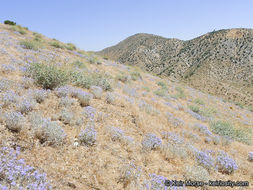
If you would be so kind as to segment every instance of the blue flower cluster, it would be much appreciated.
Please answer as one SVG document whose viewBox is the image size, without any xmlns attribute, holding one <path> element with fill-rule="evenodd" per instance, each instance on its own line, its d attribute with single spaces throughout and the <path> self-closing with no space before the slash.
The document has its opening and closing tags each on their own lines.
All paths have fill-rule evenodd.
<svg viewBox="0 0 253 190">
<path fill-rule="evenodd" d="M 148 151 L 150 150 L 154 150 L 160 147 L 161 147 L 162 143 L 162 140 L 155 135 L 156 134 L 149 133 L 147 134 L 146 134 L 142 142 L 142 145 L 143 149 Z"/>
<path fill-rule="evenodd" d="M 177 134 L 173 132 L 162 132 L 162 134 L 163 138 L 167 139 L 169 143 L 174 144 L 180 144 L 184 143 L 184 141 L 182 137 L 181 137 Z"/>
<path fill-rule="evenodd" d="M 193 117 L 197 119 L 198 120 L 202 121 L 206 121 L 206 118 L 203 116 L 199 114 L 192 111 L 193 110 L 188 109 L 187 112 L 188 113 Z"/>
<path fill-rule="evenodd" d="M 85 117 L 91 121 L 94 121 L 95 120 L 96 110 L 96 109 L 91 106 L 86 106 L 84 109 L 84 113 Z"/>
<path fill-rule="evenodd" d="M 202 166 L 208 170 L 210 170 L 214 165 L 214 161 L 212 157 L 208 152 L 198 151 L 195 156 L 197 163 Z"/>
<path fill-rule="evenodd" d="M 95 144 L 96 140 L 96 136 L 97 134 L 92 123 L 89 123 L 83 131 L 82 129 L 79 135 L 79 140 L 81 143 L 82 144 L 90 145 L 90 146 Z"/>
<path fill-rule="evenodd" d="M 7 74 L 16 70 L 16 68 L 12 65 L 6 64 L 2 64 L 1 68 L 2 66 L 2 70 L 4 73 L 8 73 Z"/>
<path fill-rule="evenodd" d="M 198 131 L 205 135 L 210 136 L 212 136 L 213 135 L 211 131 L 208 129 L 208 127 L 202 124 L 197 123 L 195 124 L 194 124 L 193 128 Z"/>
<path fill-rule="evenodd" d="M 71 93 L 72 87 L 67 85 L 66 86 L 62 86 L 55 89 L 56 95 L 59 97 L 66 97 L 67 96 Z"/>
<path fill-rule="evenodd" d="M 4 104 L 4 106 L 8 106 L 13 103 L 16 103 L 18 98 L 18 97 L 15 93 L 14 91 L 8 91 L 4 93 L 3 92 L 1 99 L 2 97 L 2 100 Z"/>
<path fill-rule="evenodd" d="M 167 114 L 168 122 L 174 126 L 175 127 L 179 127 L 184 125 L 184 121 L 181 119 L 176 117 L 172 114 L 168 112 Z"/>
<path fill-rule="evenodd" d="M 20 102 L 17 106 L 17 110 L 23 114 L 25 114 L 33 110 L 35 106 L 35 102 L 26 98 Z"/>
<path fill-rule="evenodd" d="M 71 91 L 71 93 L 72 97 L 77 98 L 81 106 L 89 106 L 90 102 L 93 97 L 93 95 L 89 93 L 77 88 L 73 88 Z"/>
<path fill-rule="evenodd" d="M 19 148 L 16 149 L 16 151 L 12 149 L 5 147 L 3 147 L 0 151 L 0 174 L 1 178 L 0 189 L 5 190 L 11 189 L 28 190 L 47 190 L 52 189 L 46 177 L 46 173 L 41 173 L 37 170 L 31 166 L 25 165 L 25 160 L 16 158 L 19 156 L 20 152 Z"/>
<path fill-rule="evenodd" d="M 38 102 L 36 103 L 42 103 L 48 96 L 48 91 L 43 89 L 37 89 L 33 91 L 33 96 L 36 101 Z"/>
<path fill-rule="evenodd" d="M 121 139 L 124 135 L 124 131 L 122 129 L 115 127 L 110 127 L 109 131 L 110 129 L 111 138 L 113 141 L 120 140 L 121 140 Z"/>
<path fill-rule="evenodd" d="M 238 167 L 235 161 L 223 151 L 220 151 L 216 159 L 216 169 L 220 172 L 226 174 L 232 174 L 236 169 L 237 171 Z"/>
</svg>

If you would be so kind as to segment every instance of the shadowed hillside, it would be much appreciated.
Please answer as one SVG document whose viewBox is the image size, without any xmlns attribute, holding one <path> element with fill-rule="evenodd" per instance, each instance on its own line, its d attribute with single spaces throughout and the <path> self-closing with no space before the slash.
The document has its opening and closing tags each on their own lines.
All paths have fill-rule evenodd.
<svg viewBox="0 0 253 190">
<path fill-rule="evenodd" d="M 175 39 L 170 39 L 148 34 L 137 34 L 128 38 L 116 45 L 103 50 L 98 54 L 107 56 L 124 64 L 137 65 L 146 70 L 156 74 L 175 78 L 179 80 L 183 81 L 196 88 L 214 95 L 219 96 L 231 101 L 248 105 L 252 105 L 253 99 L 253 34 L 253 30 L 249 29 L 232 29 L 228 30 L 222 30 L 211 32 L 199 37 L 187 41 L 183 41 Z"/>
<path fill-rule="evenodd" d="M 214 189 L 207 185 L 200 187 L 165 187 L 165 179 L 209 182 L 207 180 L 240 181 L 246 181 L 243 185 L 249 185 L 242 189 L 252 189 L 253 179 L 253 107 L 244 107 L 236 105 L 190 87 L 182 83 L 155 76 L 136 67 L 124 65 L 81 50 L 71 43 L 66 44 L 54 39 L 49 38 L 20 26 L 12 26 L 0 24 L 0 190 L 7 190 L 27 189 L 36 190 L 47 190 L 51 189 L 68 190 L 74 189 L 81 190 L 169 190 Z M 151 35 L 141 35 L 150 46 L 151 51 L 161 59 L 167 59 L 166 50 L 172 53 L 168 55 L 173 59 L 175 54 L 179 54 L 186 42 L 175 40 L 168 40 L 155 36 L 156 41 L 145 39 Z M 154 43 L 165 52 L 161 56 L 153 50 Z M 136 43 L 142 43 L 137 35 Z M 164 74 L 168 71 L 164 64 Z M 220 189 L 231 189 L 231 187 L 223 187 Z M 163 46 L 165 40 L 168 46 Z M 144 47 L 143 52 L 148 51 Z"/>
</svg>

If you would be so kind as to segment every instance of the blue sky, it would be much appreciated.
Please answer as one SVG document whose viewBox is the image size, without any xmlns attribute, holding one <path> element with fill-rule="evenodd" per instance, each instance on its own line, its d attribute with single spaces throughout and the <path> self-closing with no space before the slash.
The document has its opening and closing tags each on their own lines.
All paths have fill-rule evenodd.
<svg viewBox="0 0 253 190">
<path fill-rule="evenodd" d="M 176 38 L 188 40 L 211 31 L 226 28 L 253 28 L 253 0 L 10 0 L 0 1 L 0 23 L 7 19 L 12 20 L 23 26 L 27 26 L 30 30 L 35 31 L 64 42 L 71 42 L 85 50 L 100 50 L 104 48 L 115 44 L 129 36 L 138 33 L 150 33 L 169 38 Z"/>
</svg>

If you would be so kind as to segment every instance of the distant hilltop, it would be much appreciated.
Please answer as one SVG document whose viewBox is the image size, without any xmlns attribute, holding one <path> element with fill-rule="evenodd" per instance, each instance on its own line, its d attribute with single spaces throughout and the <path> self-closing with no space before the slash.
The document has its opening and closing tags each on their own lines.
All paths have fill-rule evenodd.
<svg viewBox="0 0 253 190">
<path fill-rule="evenodd" d="M 150 34 L 140 33 L 131 36 L 114 46 L 106 48 L 97 53 L 124 64 L 135 65 L 139 66 L 145 70 L 161 76 L 165 76 L 183 81 L 196 88 L 214 95 L 220 96 L 230 101 L 248 105 L 252 105 L 253 99 L 253 29 L 236 28 L 238 29 L 229 29 L 210 32 L 206 34 L 191 40 L 185 41 L 177 39 L 172 39 Z"/>
</svg>

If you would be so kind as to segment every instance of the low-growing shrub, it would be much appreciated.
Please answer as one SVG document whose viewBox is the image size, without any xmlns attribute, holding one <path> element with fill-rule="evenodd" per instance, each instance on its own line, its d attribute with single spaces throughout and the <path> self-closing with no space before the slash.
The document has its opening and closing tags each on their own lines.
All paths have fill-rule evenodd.
<svg viewBox="0 0 253 190">
<path fill-rule="evenodd" d="M 138 167 L 132 162 L 125 164 L 121 167 L 120 172 L 119 182 L 121 182 L 123 183 L 123 187 L 125 188 L 129 185 L 133 183 L 133 184 L 137 186 L 137 184 L 138 184 L 141 173 L 141 167 Z"/>
<path fill-rule="evenodd" d="M 59 106 L 62 107 L 68 107 L 74 104 L 75 103 L 75 99 L 68 97 L 63 97 L 60 99 Z"/>
<path fill-rule="evenodd" d="M 194 103 L 201 105 L 204 105 L 205 103 L 202 99 L 196 98 L 194 101 Z"/>
<path fill-rule="evenodd" d="M 114 94 L 113 94 L 109 92 L 107 92 L 106 95 L 106 103 L 111 104 L 113 104 L 115 102 L 115 98 Z"/>
<path fill-rule="evenodd" d="M 156 150 L 156 149 L 161 148 L 162 143 L 161 139 L 156 136 L 155 134 L 149 133 L 145 135 L 142 141 L 142 146 L 145 151 Z"/>
<path fill-rule="evenodd" d="M 60 118 L 59 116 L 60 121 L 61 121 L 65 124 L 70 124 L 74 117 L 74 116 L 73 112 L 72 112 L 65 108 L 66 109 L 63 109 L 60 113 Z"/>
<path fill-rule="evenodd" d="M 60 41 L 54 40 L 48 44 L 56 48 L 64 49 L 64 45 L 59 42 Z"/>
<path fill-rule="evenodd" d="M 208 128 L 208 127 L 202 124 L 198 123 L 197 123 L 193 125 L 193 129 L 196 131 L 197 131 L 206 136 L 212 136 L 213 134 L 212 133 Z"/>
<path fill-rule="evenodd" d="M 101 87 L 95 86 L 91 86 L 90 88 L 91 92 L 94 96 L 94 98 L 99 99 L 102 97 L 103 89 Z"/>
<path fill-rule="evenodd" d="M 63 85 L 67 83 L 68 79 L 69 79 L 68 74 L 65 70 L 56 66 L 51 63 L 50 64 L 46 64 L 32 63 L 34 64 L 30 64 L 28 69 L 27 74 L 31 76 L 34 80 L 37 85 L 41 86 L 45 89 L 51 89 L 51 90 L 55 88 Z"/>
<path fill-rule="evenodd" d="M 5 121 L 6 127 L 10 130 L 14 132 L 20 132 L 24 124 L 24 119 L 23 115 L 19 112 L 7 112 L 5 115 Z"/>
<path fill-rule="evenodd" d="M 32 189 L 51 190 L 52 188 L 49 183 L 46 177 L 46 174 L 41 172 L 30 166 L 25 164 L 25 161 L 22 159 L 18 159 L 20 152 L 20 148 L 18 147 L 17 146 L 16 150 L 5 147 L 0 148 L 0 177 L 1 175 L 0 182 L 0 189 L 2 190 L 15 189 Z"/>
<path fill-rule="evenodd" d="M 3 103 L 3 106 L 7 106 L 6 107 L 17 102 L 18 100 L 18 95 L 13 91 L 8 91 L 6 92 L 1 95 L 1 99 Z"/>
<path fill-rule="evenodd" d="M 22 112 L 20 113 L 25 114 L 33 110 L 35 106 L 35 104 L 34 100 L 26 98 L 23 98 L 17 106 L 17 111 Z"/>
<path fill-rule="evenodd" d="M 121 129 L 117 127 L 110 127 L 109 129 L 112 141 L 121 141 L 121 139 L 122 139 L 124 135 L 124 131 Z"/>
<path fill-rule="evenodd" d="M 88 123 L 88 124 L 84 130 L 81 130 L 81 131 L 78 138 L 79 138 L 80 143 L 83 144 L 88 145 L 90 146 L 95 144 L 96 140 L 96 130 L 95 130 L 93 125 L 92 123 Z"/>
<path fill-rule="evenodd" d="M 253 152 L 249 152 L 248 155 L 248 160 L 249 162 L 253 162 Z"/>
<path fill-rule="evenodd" d="M 198 113 L 200 112 L 200 108 L 196 105 L 189 105 L 188 108 L 189 106 L 189 110 L 190 108 L 193 112 Z"/>
<path fill-rule="evenodd" d="M 156 96 L 161 96 L 162 97 L 166 95 L 167 91 L 167 89 L 161 88 L 157 89 L 155 92 L 154 90 L 154 94 L 158 95 Z"/>
<path fill-rule="evenodd" d="M 79 68 L 84 69 L 85 68 L 86 70 L 87 66 L 86 67 L 85 63 L 82 62 L 77 60 L 77 61 L 72 62 L 71 65 L 72 65 Z"/>
<path fill-rule="evenodd" d="M 80 89 L 74 89 L 71 93 L 73 97 L 77 98 L 81 106 L 86 107 L 84 106 L 89 106 L 90 102 L 93 97 L 93 95 Z"/>
<path fill-rule="evenodd" d="M 35 81 L 31 78 L 27 77 L 23 77 L 22 80 L 22 84 L 23 88 L 27 89 L 32 87 L 34 82 Z"/>
<path fill-rule="evenodd" d="M 55 91 L 55 92 L 58 97 L 66 97 L 67 96 L 71 93 L 72 87 L 68 85 L 64 85 L 66 86 L 61 86 L 56 88 Z"/>
<path fill-rule="evenodd" d="M 66 49 L 67 49 L 71 51 L 72 51 L 76 50 L 76 46 L 75 45 L 71 43 L 68 43 L 65 45 Z"/>
<path fill-rule="evenodd" d="M 28 29 L 19 25 L 15 25 L 11 27 L 10 30 L 18 32 L 23 35 L 25 35 L 26 34 Z"/>
<path fill-rule="evenodd" d="M 2 64 L 1 69 L 2 67 L 2 71 L 6 74 L 8 74 L 15 71 L 16 69 L 13 65 L 7 64 Z"/>
<path fill-rule="evenodd" d="M 13 86 L 14 86 L 13 81 L 10 80 L 6 78 L 1 78 L 0 81 L 0 92 L 2 92 L 6 90 L 7 90 Z"/>
<path fill-rule="evenodd" d="M 198 181 L 208 182 L 209 180 L 209 174 L 207 170 L 204 167 L 197 165 L 193 166 L 187 166 L 185 170 L 185 176 L 184 174 L 185 180 Z"/>
<path fill-rule="evenodd" d="M 129 76 L 127 74 L 121 73 L 120 75 L 119 73 L 116 77 L 116 79 L 124 83 L 128 81 L 129 80 Z"/>
<path fill-rule="evenodd" d="M 223 121 L 212 121 L 210 124 L 211 130 L 215 133 L 222 136 L 230 138 L 234 140 L 248 144 L 252 143 L 251 142 L 250 136 L 250 131 L 244 128 L 238 128 L 234 127 L 231 123 Z"/>
<path fill-rule="evenodd" d="M 46 90 L 42 89 L 37 89 L 32 92 L 33 97 L 36 101 L 38 103 L 42 103 L 48 96 L 48 92 Z"/>
<path fill-rule="evenodd" d="M 142 77 L 140 73 L 135 71 L 136 72 L 131 72 L 130 75 L 132 80 L 135 81 L 139 79 L 142 79 Z"/>
<path fill-rule="evenodd" d="M 172 97 L 177 99 L 181 99 L 185 98 L 185 94 L 183 89 L 181 87 L 177 87 L 175 88 L 176 90 L 176 94 L 174 95 L 172 95 Z"/>
<path fill-rule="evenodd" d="M 89 89 L 92 85 L 97 86 L 99 86 L 104 90 L 108 91 L 112 89 L 111 85 L 109 81 L 104 75 L 95 73 L 89 73 L 85 71 L 81 72 L 71 72 L 71 80 L 74 85 L 85 88 Z"/>
<path fill-rule="evenodd" d="M 184 146 L 180 144 L 171 144 L 170 142 L 166 142 L 168 143 L 163 144 L 161 149 L 162 151 L 162 153 L 166 160 L 173 160 L 178 158 L 182 159 L 186 159 L 188 155 L 188 154 Z"/>
<path fill-rule="evenodd" d="M 38 42 L 31 40 L 22 40 L 20 43 L 21 46 L 26 49 L 33 50 L 37 51 L 40 47 L 40 44 Z"/>
<path fill-rule="evenodd" d="M 40 143 L 45 143 L 49 145 L 61 145 L 65 142 L 66 134 L 60 125 L 56 122 L 49 119 L 43 118 L 40 114 L 36 113 L 34 113 L 30 116 L 31 126 L 32 124 L 32 129 L 36 138 L 40 139 Z"/>
<path fill-rule="evenodd" d="M 216 159 L 216 169 L 220 172 L 226 174 L 232 174 L 236 169 L 237 171 L 238 167 L 235 161 L 223 151 L 220 151 Z"/>
<path fill-rule="evenodd" d="M 199 151 L 198 151 L 195 156 L 197 163 L 208 170 L 212 170 L 211 169 L 214 165 L 214 161 L 211 155 L 210 156 L 207 152 Z"/>
<path fill-rule="evenodd" d="M 176 117 L 172 114 L 170 113 L 165 114 L 167 115 L 168 122 L 173 126 L 175 127 L 179 127 L 184 125 L 184 121 L 181 119 Z"/>
<path fill-rule="evenodd" d="M 95 120 L 96 110 L 96 109 L 91 106 L 86 106 L 84 109 L 83 115 L 84 113 L 85 117 L 85 118 L 91 121 L 94 121 Z"/>
</svg>

